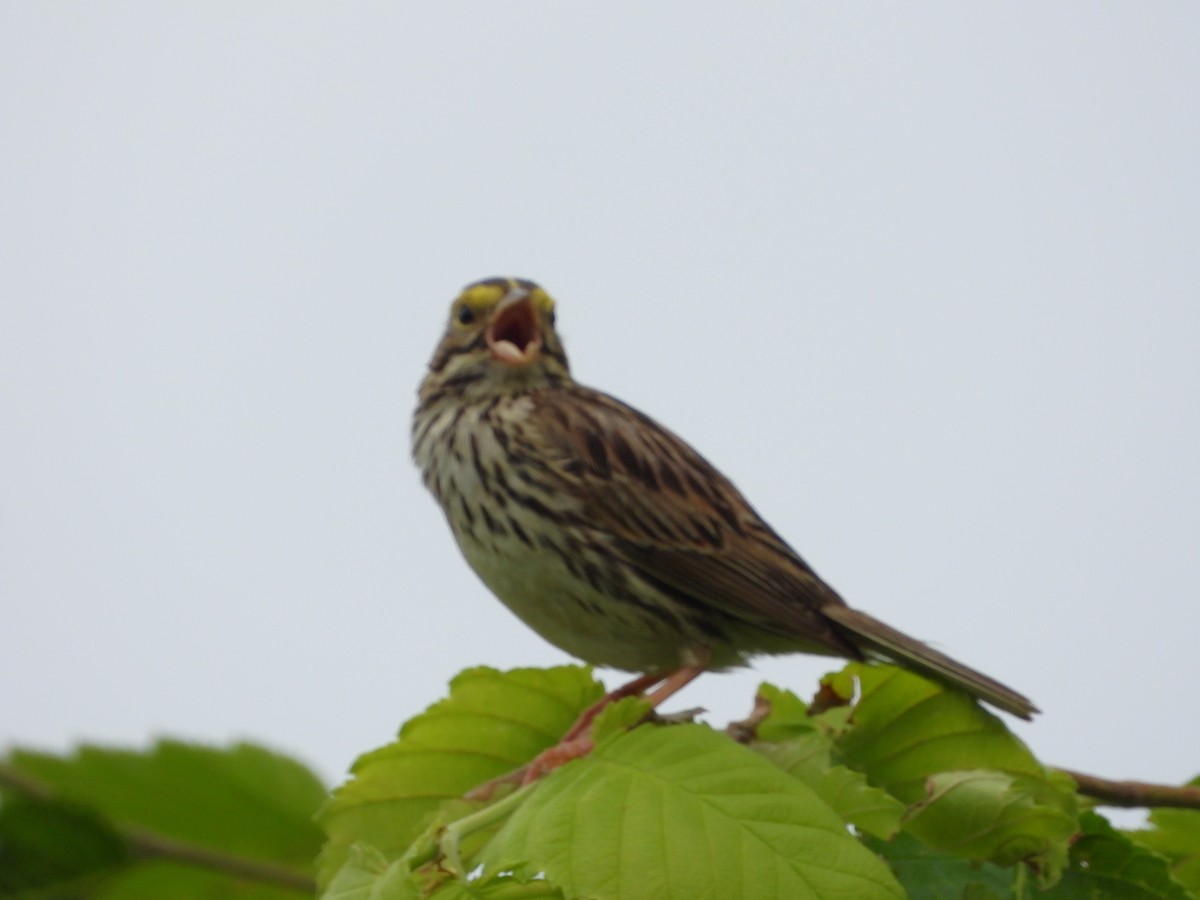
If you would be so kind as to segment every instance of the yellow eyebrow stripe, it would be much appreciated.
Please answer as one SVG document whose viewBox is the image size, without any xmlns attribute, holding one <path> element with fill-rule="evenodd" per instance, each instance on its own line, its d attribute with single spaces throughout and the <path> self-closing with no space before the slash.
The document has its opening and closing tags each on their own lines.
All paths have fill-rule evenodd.
<svg viewBox="0 0 1200 900">
<path fill-rule="evenodd" d="M 553 312 L 555 305 L 554 300 L 539 285 L 526 279 L 508 278 L 491 278 L 468 285 L 455 302 L 463 302 L 477 310 L 485 310 L 493 307 L 510 294 L 522 293 L 529 296 L 535 308 L 544 313 Z"/>
</svg>

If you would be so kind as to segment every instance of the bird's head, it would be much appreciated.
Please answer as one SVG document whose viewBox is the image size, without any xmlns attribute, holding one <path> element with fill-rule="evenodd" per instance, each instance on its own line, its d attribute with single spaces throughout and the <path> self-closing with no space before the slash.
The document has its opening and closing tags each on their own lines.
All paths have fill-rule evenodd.
<svg viewBox="0 0 1200 900">
<path fill-rule="evenodd" d="M 554 301 L 540 286 L 528 280 L 509 278 L 491 278 L 467 286 L 452 303 L 446 331 L 430 363 L 430 379 L 443 386 L 453 386 L 471 395 L 508 394 L 570 382 L 569 368 L 561 342 L 554 328 Z"/>
</svg>

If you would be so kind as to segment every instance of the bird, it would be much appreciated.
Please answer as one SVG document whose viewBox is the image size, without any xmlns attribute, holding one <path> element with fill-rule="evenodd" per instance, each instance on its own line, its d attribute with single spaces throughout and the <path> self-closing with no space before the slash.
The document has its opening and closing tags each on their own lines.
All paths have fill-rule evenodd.
<svg viewBox="0 0 1200 900">
<path fill-rule="evenodd" d="M 541 286 L 525 278 L 493 277 L 467 285 L 451 303 L 448 323 L 420 385 L 412 425 L 412 454 L 424 482 L 442 509 L 464 558 L 491 592 L 543 639 L 590 665 L 625 670 L 638 676 L 602 700 L 641 693 L 655 706 L 700 675 L 749 665 L 755 656 L 799 653 L 892 662 L 1026 720 L 1040 711 L 1027 697 L 849 604 L 761 517 L 731 481 L 680 437 L 619 399 L 574 381 L 556 325 L 556 303 Z M 586 733 L 583 717 L 567 737 Z"/>
</svg>

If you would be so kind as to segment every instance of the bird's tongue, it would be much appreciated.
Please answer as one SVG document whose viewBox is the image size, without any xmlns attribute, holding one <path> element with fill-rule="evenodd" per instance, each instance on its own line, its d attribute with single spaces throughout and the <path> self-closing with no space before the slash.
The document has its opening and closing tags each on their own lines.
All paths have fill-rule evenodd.
<svg viewBox="0 0 1200 900">
<path fill-rule="evenodd" d="M 527 297 L 502 305 L 495 315 L 487 331 L 487 341 L 494 357 L 512 365 L 520 365 L 530 362 L 540 349 L 542 342 L 533 305 Z"/>
</svg>

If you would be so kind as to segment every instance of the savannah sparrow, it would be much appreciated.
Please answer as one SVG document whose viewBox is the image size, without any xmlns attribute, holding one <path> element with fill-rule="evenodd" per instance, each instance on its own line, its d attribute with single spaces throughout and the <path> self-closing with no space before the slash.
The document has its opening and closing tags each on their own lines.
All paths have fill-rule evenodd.
<svg viewBox="0 0 1200 900">
<path fill-rule="evenodd" d="M 413 455 L 427 485 L 442 507 L 463 555 L 484 583 L 521 619 L 550 643 L 589 663 L 643 674 L 626 692 L 665 682 L 650 699 L 657 703 L 705 670 L 721 670 L 745 664 L 753 655 L 803 652 L 857 659 L 884 658 L 953 686 L 1026 719 L 1038 710 L 1028 698 L 849 606 L 754 510 L 734 485 L 679 437 L 617 399 L 574 382 L 555 325 L 554 301 L 538 284 L 522 279 L 493 278 L 470 285 L 452 302 L 448 327 L 430 362 L 413 421 Z"/>
</svg>

